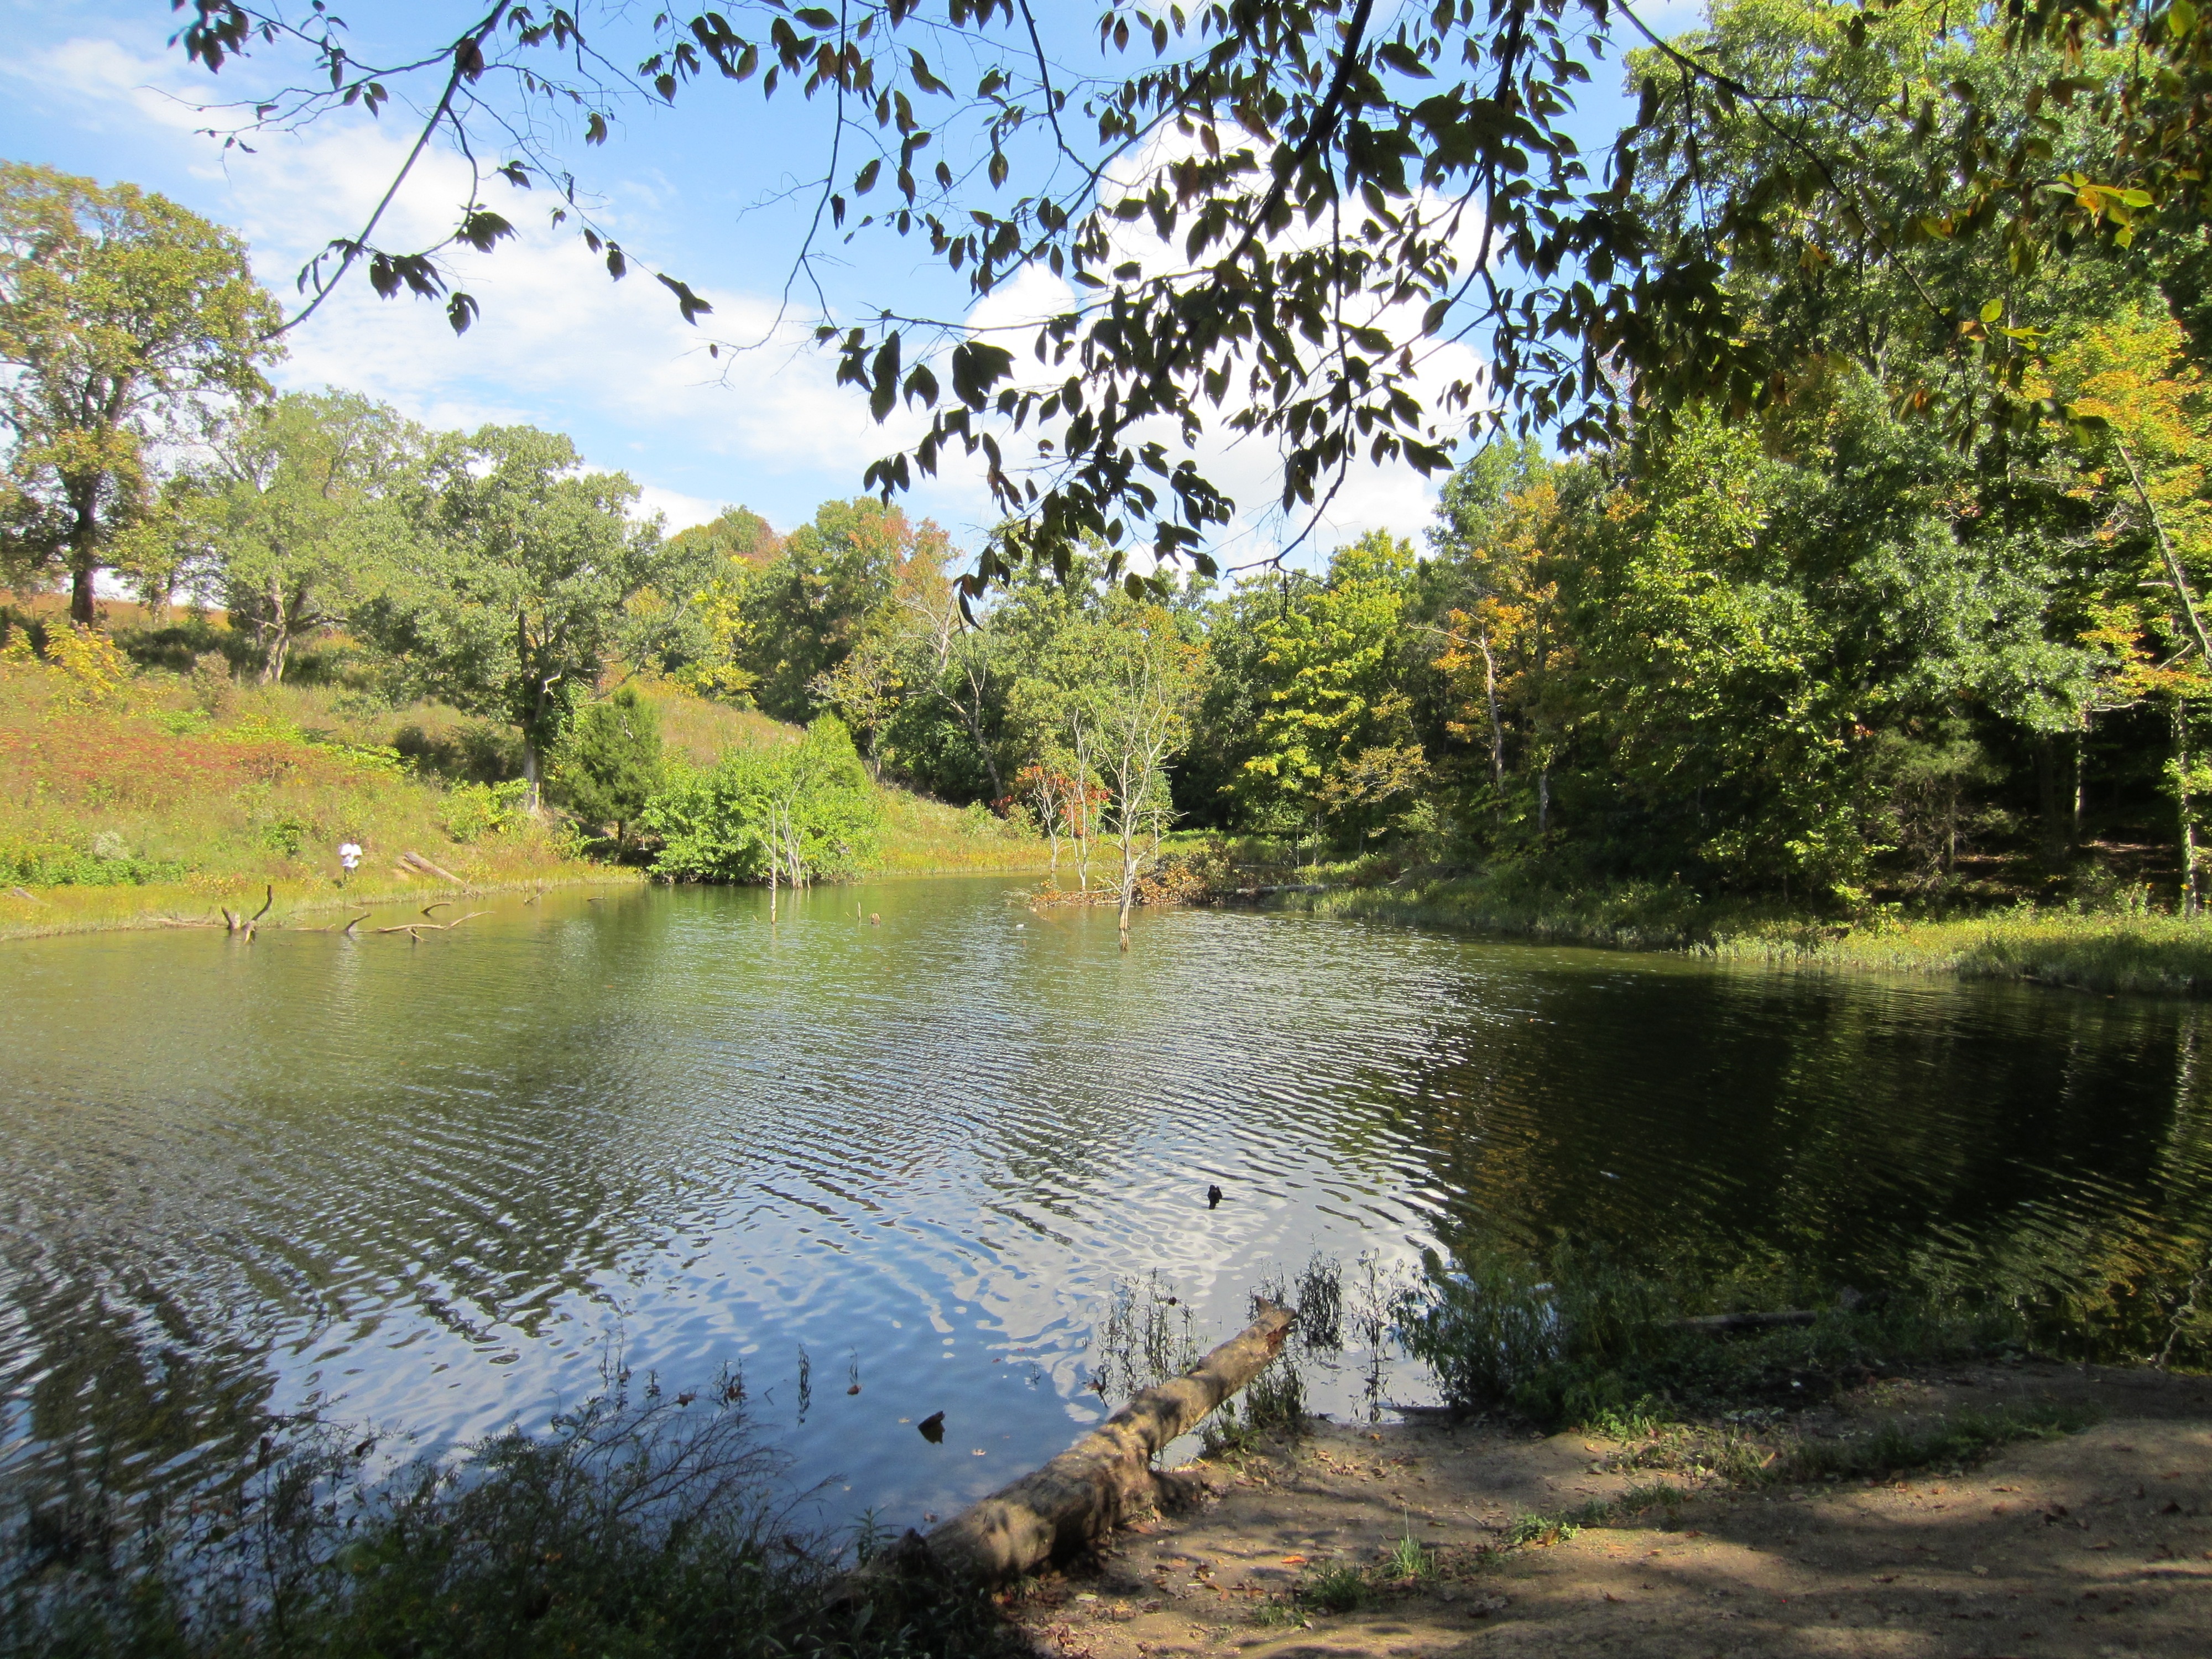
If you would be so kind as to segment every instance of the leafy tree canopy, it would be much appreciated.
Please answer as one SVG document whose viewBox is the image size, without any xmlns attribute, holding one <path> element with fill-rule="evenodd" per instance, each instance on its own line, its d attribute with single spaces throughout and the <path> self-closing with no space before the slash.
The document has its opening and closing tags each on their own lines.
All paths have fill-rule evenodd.
<svg viewBox="0 0 2212 1659">
<path fill-rule="evenodd" d="M 629 601 L 653 580 L 662 547 L 659 520 L 635 523 L 627 514 L 640 493 L 625 474 L 586 473 L 569 439 L 525 427 L 486 427 L 471 434 L 447 434 L 433 442 L 416 505 L 413 536 L 397 557 L 383 590 L 356 612 L 356 625 L 393 660 L 405 681 L 465 710 L 501 718 L 521 733 L 533 805 L 544 758 L 566 730 L 573 707 L 595 686 Z"/>
<path fill-rule="evenodd" d="M 84 626 L 94 621 L 94 580 L 118 537 L 150 509 L 157 481 L 149 451 L 163 441 L 189 436 L 202 419 L 224 406 L 266 395 L 262 367 L 280 354 L 277 307 L 251 275 L 245 243 L 233 233 L 128 183 L 107 186 L 41 167 L 0 161 L 0 565 L 19 583 L 65 572 L 71 583 L 71 619 Z"/>
<path fill-rule="evenodd" d="M 2021 383 L 2041 323 L 2032 282 L 2086 256 L 2127 258 L 2145 229 L 2185 234 L 2201 221 L 2212 168 L 2212 19 L 2191 7 L 2034 0 L 1964 13 L 1935 0 L 1735 0 L 1705 32 L 1663 42 L 1620 0 L 1443 0 L 1392 9 L 1364 0 L 1100 6 L 1085 48 L 1024 0 L 882 0 L 833 9 L 769 0 L 656 15 L 644 39 L 610 5 L 549 11 L 502 3 L 389 64 L 359 61 L 331 13 L 298 22 L 237 0 L 191 0 L 181 48 L 210 71 L 249 52 L 313 67 L 294 90 L 239 112 L 240 128 L 306 122 L 341 104 L 381 111 L 395 95 L 513 187 L 562 183 L 557 207 L 618 278 L 640 259 L 589 218 L 541 108 L 578 111 L 587 146 L 628 99 L 695 97 L 716 82 L 823 100 L 834 111 L 812 232 L 793 254 L 799 276 L 839 239 L 917 238 L 978 297 L 1030 270 L 1066 283 L 1071 297 L 1034 326 L 984 331 L 890 302 L 862 322 L 823 315 L 820 337 L 880 420 L 903 402 L 931 411 L 926 435 L 869 469 L 870 485 L 892 494 L 938 469 L 949 448 L 980 455 L 1007 522 L 967 580 L 971 594 L 1028 555 L 1064 571 L 1085 537 L 1120 554 L 1138 538 L 1211 570 L 1204 540 L 1235 507 L 1182 448 L 1209 428 L 1249 435 L 1280 448 L 1278 500 L 1292 510 L 1325 503 L 1354 465 L 1394 458 L 1440 471 L 1454 441 L 1507 411 L 1577 446 L 1602 444 L 1709 401 L 1737 414 L 1788 401 L 1810 368 L 1901 348 L 1924 362 L 1906 397 L 1964 434 L 2033 414 Z M 476 313 L 427 249 L 380 242 L 381 208 L 307 268 L 314 303 L 358 266 L 380 292 L 444 295 L 457 328 Z M 1567 131 L 1576 89 L 1629 46 L 1639 112 L 1601 156 L 1583 154 Z M 493 247 L 513 226 L 479 194 L 465 203 L 449 242 Z M 1488 382 L 1438 370 L 1440 346 L 1462 340 L 1484 353 Z M 655 271 L 689 320 L 711 310 L 683 277 Z M 1848 288 L 1882 296 L 1838 319 L 1825 297 Z"/>
</svg>

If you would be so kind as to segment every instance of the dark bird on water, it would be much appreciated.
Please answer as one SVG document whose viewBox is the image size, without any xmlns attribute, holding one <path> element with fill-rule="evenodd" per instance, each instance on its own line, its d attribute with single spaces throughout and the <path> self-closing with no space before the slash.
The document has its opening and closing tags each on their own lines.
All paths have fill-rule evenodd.
<svg viewBox="0 0 2212 1659">
<path fill-rule="evenodd" d="M 1223 1200 L 1224 1195 L 1221 1188 L 1217 1184 L 1209 1184 L 1207 1190 L 1207 1198 L 1209 1209 L 1217 1208 Z"/>
<path fill-rule="evenodd" d="M 933 1444 L 940 1443 L 944 1438 L 944 1413 L 939 1411 L 922 1419 L 916 1425 L 920 1433 Z"/>
</svg>

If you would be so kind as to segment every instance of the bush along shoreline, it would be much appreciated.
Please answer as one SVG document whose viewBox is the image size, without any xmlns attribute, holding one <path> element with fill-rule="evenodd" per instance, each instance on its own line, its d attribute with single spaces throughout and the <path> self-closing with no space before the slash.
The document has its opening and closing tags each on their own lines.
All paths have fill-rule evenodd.
<svg viewBox="0 0 2212 1659">
<path fill-rule="evenodd" d="M 1535 884 L 1516 871 L 1492 874 L 1397 867 L 1386 860 L 1357 865 L 1296 867 L 1247 864 L 1200 884 L 1197 902 L 1255 902 L 1286 912 L 1395 925 L 1435 927 L 1549 945 L 1661 952 L 1802 969 L 1884 971 L 2027 982 L 2109 994 L 2212 996 L 2212 918 L 2191 918 L 2154 908 L 2132 891 L 2109 903 L 2042 907 L 2023 901 L 1978 913 L 1914 916 L 1892 906 L 1834 919 L 1788 908 L 1775 902 L 1703 898 L 1678 885 L 1622 884 L 1570 890 Z"/>
<path fill-rule="evenodd" d="M 750 1422 L 742 1378 L 731 1371 L 712 1389 L 673 1397 L 617 1370 L 597 1397 L 555 1416 L 545 1433 L 501 1432 L 443 1456 L 407 1456 L 378 1437 L 313 1420 L 274 1421 L 234 1465 L 184 1490 L 117 1494 L 92 1481 L 62 1479 L 9 1516 L 0 1536 L 0 1659 L 275 1659 L 435 1655 L 483 1659 L 569 1653 L 631 1658 L 983 1659 L 1026 1651 L 985 1596 L 947 1583 L 872 1576 L 857 1595 L 847 1571 L 884 1542 L 866 1521 L 839 1531 L 786 1481 L 787 1462 Z"/>
</svg>

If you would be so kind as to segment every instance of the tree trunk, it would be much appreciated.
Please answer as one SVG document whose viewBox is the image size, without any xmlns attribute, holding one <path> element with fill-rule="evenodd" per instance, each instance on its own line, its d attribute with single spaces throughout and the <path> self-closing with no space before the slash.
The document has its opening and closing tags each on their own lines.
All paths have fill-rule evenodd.
<svg viewBox="0 0 2212 1659">
<path fill-rule="evenodd" d="M 981 1584 L 1002 1582 L 1103 1540 L 1127 1519 L 1156 1507 L 1164 1480 L 1152 1469 L 1152 1458 L 1255 1376 L 1280 1351 L 1294 1315 L 1290 1310 L 1264 1302 L 1254 1322 L 1180 1378 L 1147 1389 L 1066 1452 L 938 1528 L 925 1540 L 913 1534 L 879 1558 L 890 1569 L 922 1556 L 954 1577 Z"/>
<path fill-rule="evenodd" d="M 2179 696 L 2172 700 L 2171 713 L 2179 819 L 2179 842 L 2181 862 L 2180 908 L 2185 917 L 2195 918 L 2199 913 L 2198 876 L 2193 822 L 2193 803 L 2187 779 L 2190 762 L 2186 729 L 2185 705 Z"/>
<path fill-rule="evenodd" d="M 281 684 L 287 663 L 290 640 L 290 621 L 282 582 L 276 576 L 270 577 L 264 599 L 269 608 L 266 618 L 258 627 L 263 639 L 264 661 L 258 682 L 265 686 Z"/>
<path fill-rule="evenodd" d="M 1058 787 L 1053 782 L 1047 769 L 1041 766 L 1036 769 L 1047 775 L 1035 792 L 1040 814 L 1041 826 L 1047 836 L 1050 850 L 1049 872 L 1056 877 L 1059 857 L 1062 813 Z"/>
<path fill-rule="evenodd" d="M 1505 779 L 1504 738 L 1497 692 L 1495 660 L 1486 633 L 1479 642 L 1485 665 L 1486 697 L 1492 736 L 1492 763 L 1494 786 L 1502 793 Z"/>
<path fill-rule="evenodd" d="M 2085 709 L 2081 715 L 2080 728 L 2075 736 L 2073 747 L 2074 780 L 2071 823 L 2072 844 L 2077 848 L 2081 845 L 2084 831 L 2087 744 L 2089 732 L 2089 714 Z"/>
<path fill-rule="evenodd" d="M 2037 734 L 2033 747 L 2039 806 L 2041 853 L 2045 869 L 2055 872 L 2062 869 L 2071 850 L 2066 830 L 2066 813 L 2062 810 L 2058 756 L 2054 738 L 2047 732 Z"/>
<path fill-rule="evenodd" d="M 95 576 L 100 567 L 98 555 L 97 478 L 88 481 L 81 477 L 64 484 L 73 516 L 69 541 L 69 566 L 71 576 L 70 622 L 88 629 L 95 623 Z"/>
<path fill-rule="evenodd" d="M 527 785 L 525 803 L 526 811 L 534 816 L 541 811 L 542 764 L 539 751 L 532 735 L 526 730 L 522 736 L 524 757 L 525 778 Z"/>
<path fill-rule="evenodd" d="M 1125 821 L 1121 834 L 1121 873 L 1118 924 L 1123 948 L 1127 947 L 1134 892 L 1134 878 L 1136 865 L 1130 828 Z"/>
<path fill-rule="evenodd" d="M 1540 840 L 1547 833 L 1550 799 L 1548 781 L 1548 760 L 1540 767 L 1537 778 L 1537 828 Z"/>
</svg>

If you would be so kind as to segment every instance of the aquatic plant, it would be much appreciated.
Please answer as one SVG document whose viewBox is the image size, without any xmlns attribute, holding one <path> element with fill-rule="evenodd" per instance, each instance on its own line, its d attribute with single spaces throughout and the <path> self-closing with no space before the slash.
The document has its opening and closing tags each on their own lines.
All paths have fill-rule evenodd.
<svg viewBox="0 0 2212 1659">
<path fill-rule="evenodd" d="M 1423 1282 L 1401 1299 L 1399 1330 L 1409 1352 L 1429 1366 L 1447 1403 L 1466 1409 L 1506 1406 L 1547 1425 L 1580 1425 L 1637 1433 L 1686 1413 L 1715 1413 L 1745 1406 L 1797 1407 L 1823 1399 L 1838 1385 L 1911 1364 L 2027 1351 L 2032 1334 L 2027 1316 L 2010 1304 L 1929 1296 L 1846 1299 L 1810 1310 L 1806 1322 L 1717 1334 L 1695 1317 L 1740 1309 L 1751 1283 L 1707 1281 L 1686 1267 L 1640 1267 L 1607 1247 L 1561 1242 L 1546 1253 L 1467 1244 L 1447 1261 L 1431 1252 Z M 1779 1279 L 1763 1289 L 1787 1307 L 1806 1295 L 1806 1288 Z"/>
<path fill-rule="evenodd" d="M 1194 1312 L 1182 1297 L 1169 1291 L 1157 1269 L 1142 1280 L 1118 1278 L 1113 1283 L 1105 1319 L 1094 1335 L 1095 1353 L 1090 1387 L 1117 1407 L 1145 1389 L 1178 1376 L 1198 1364 L 1203 1351 L 1198 1338 Z"/>
<path fill-rule="evenodd" d="M 419 1655 L 475 1659 L 574 1653 L 647 1659 L 794 1655 L 870 1659 L 1013 1653 L 1014 1638 L 982 1597 L 889 1574 L 862 1593 L 838 1593 L 854 1544 L 809 1522 L 810 1504 L 786 1486 L 784 1459 L 754 1437 L 734 1376 L 714 1391 L 669 1399 L 618 1374 L 608 1392 L 556 1418 L 542 1437 L 510 1430 L 444 1456 L 380 1461 L 379 1438 L 315 1422 L 272 1426 L 249 1464 L 187 1492 L 122 1498 L 93 1488 L 24 1495 L 0 1556 L 0 1654 L 6 1659 L 215 1658 Z"/>
</svg>

